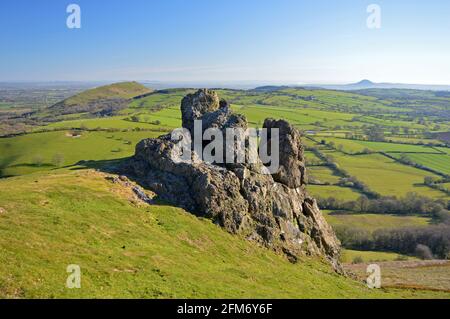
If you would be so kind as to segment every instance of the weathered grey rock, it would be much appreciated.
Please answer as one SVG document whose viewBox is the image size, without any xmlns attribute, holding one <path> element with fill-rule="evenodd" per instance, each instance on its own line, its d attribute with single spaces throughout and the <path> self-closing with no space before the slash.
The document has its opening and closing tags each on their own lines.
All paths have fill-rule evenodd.
<svg viewBox="0 0 450 319">
<path fill-rule="evenodd" d="M 286 185 L 291 188 L 296 188 L 305 185 L 305 165 L 303 153 L 304 149 L 301 140 L 301 136 L 299 132 L 287 122 L 282 120 L 266 119 L 263 126 L 265 128 L 270 132 L 270 129 L 275 128 L 279 128 L 280 150 L 280 168 L 278 172 L 273 175 L 275 181 Z M 270 151 L 270 142 L 267 147 Z"/>
<path fill-rule="evenodd" d="M 202 118 L 205 114 L 214 112 L 218 110 L 221 106 L 225 109 L 228 105 L 221 104 L 218 96 L 216 92 L 205 89 L 203 89 L 198 91 L 194 94 L 189 94 L 185 97 L 183 99 L 181 103 L 182 123 L 183 127 L 193 132 L 194 121 Z"/>
<path fill-rule="evenodd" d="M 210 218 L 231 233 L 240 234 L 267 247 L 284 254 L 293 261 L 304 255 L 324 256 L 339 270 L 340 244 L 331 228 L 324 219 L 315 201 L 305 192 L 305 169 L 300 132 L 284 121 L 266 120 L 264 124 L 265 128 L 278 128 L 280 132 L 280 170 L 272 176 L 261 173 L 261 162 L 251 165 L 244 164 L 228 165 L 210 164 L 199 160 L 195 153 L 191 161 L 179 161 L 179 141 L 172 141 L 169 135 L 154 139 L 143 140 L 137 145 L 135 155 L 130 162 L 128 167 L 131 174 L 162 198 L 199 216 Z M 203 128 L 214 127 L 222 129 L 229 127 L 247 128 L 247 121 L 243 116 L 232 114 L 226 102 L 220 101 L 216 93 L 206 90 L 201 90 L 184 98 L 181 107 L 184 127 L 191 130 L 194 119 L 204 119 Z"/>
</svg>

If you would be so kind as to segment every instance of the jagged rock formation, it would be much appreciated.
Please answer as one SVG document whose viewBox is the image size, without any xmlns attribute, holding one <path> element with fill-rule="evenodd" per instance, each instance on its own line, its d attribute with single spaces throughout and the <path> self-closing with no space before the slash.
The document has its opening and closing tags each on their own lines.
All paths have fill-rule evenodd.
<svg viewBox="0 0 450 319">
<path fill-rule="evenodd" d="M 156 139 L 145 139 L 137 145 L 135 154 L 128 166 L 129 172 L 143 184 L 164 199 L 199 216 L 210 218 L 231 233 L 238 234 L 272 249 L 286 254 L 292 262 L 302 255 L 325 256 L 339 270 L 340 244 L 331 228 L 324 219 L 315 200 L 308 195 L 305 189 L 305 167 L 300 133 L 287 122 L 269 119 L 264 122 L 264 128 L 279 128 L 280 165 L 278 171 L 272 175 L 264 173 L 265 167 L 260 160 L 251 164 L 221 164 L 202 162 L 194 152 L 191 161 L 179 161 L 177 156 L 180 152 L 179 141 L 172 141 L 170 135 L 162 136 Z M 246 117 L 232 113 L 227 102 L 220 99 L 214 91 L 200 90 L 185 97 L 181 104 L 183 127 L 194 133 L 194 120 L 203 120 L 202 131 L 211 127 L 218 128 L 225 134 L 226 128 L 237 127 L 247 129 Z"/>
</svg>

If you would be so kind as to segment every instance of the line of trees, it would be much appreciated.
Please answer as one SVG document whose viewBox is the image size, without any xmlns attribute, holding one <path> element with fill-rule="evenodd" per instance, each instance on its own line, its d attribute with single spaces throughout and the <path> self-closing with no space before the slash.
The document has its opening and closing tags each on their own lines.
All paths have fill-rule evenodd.
<svg viewBox="0 0 450 319">
<path fill-rule="evenodd" d="M 366 230 L 344 226 L 335 227 L 336 234 L 345 248 L 359 250 L 382 251 L 390 251 L 408 255 L 414 255 L 423 259 L 450 259 L 450 225 L 446 224 L 441 224 L 424 227 L 411 227 L 392 229 L 383 229 L 377 230 L 372 233 Z"/>
<path fill-rule="evenodd" d="M 364 194 L 368 197 L 373 198 L 377 198 L 381 196 L 369 188 L 366 184 L 359 180 L 355 176 L 351 176 L 347 171 L 343 169 L 336 163 L 334 159 L 331 155 L 327 155 L 321 152 L 316 148 L 309 149 L 319 158 L 324 162 L 326 166 L 330 167 L 336 174 L 342 176 L 337 184 L 339 186 L 353 188 Z"/>
<path fill-rule="evenodd" d="M 450 195 L 450 189 L 445 185 L 443 184 L 450 182 L 450 177 L 446 177 L 446 178 L 440 180 L 430 176 L 428 176 L 424 178 L 424 184 L 429 187 L 440 191 L 445 193 L 448 195 Z"/>
<path fill-rule="evenodd" d="M 318 203 L 321 208 L 345 212 L 385 214 L 427 216 L 433 219 L 433 225 L 422 227 L 410 227 L 391 229 L 382 229 L 372 232 L 365 229 L 343 225 L 334 227 L 337 235 L 345 248 L 359 250 L 388 251 L 415 256 L 426 259 L 431 259 L 435 258 L 446 259 L 450 258 L 450 201 L 440 200 L 434 200 L 414 193 L 410 193 L 401 198 L 391 197 L 383 197 L 372 199 L 362 196 L 353 201 L 343 201 L 332 197 L 326 198 L 318 198 Z"/>
<path fill-rule="evenodd" d="M 353 201 L 345 201 L 333 197 L 323 198 L 317 198 L 318 204 L 321 209 L 344 211 L 348 211 L 358 213 L 389 214 L 394 215 L 411 215 L 428 216 L 439 222 L 445 222 L 450 219 L 450 201 L 439 199 L 435 200 L 415 193 L 409 193 L 404 197 L 399 198 L 395 197 L 383 197 L 370 199 L 366 196 L 361 196 L 357 199 Z"/>
<path fill-rule="evenodd" d="M 399 156 L 398 158 L 384 152 L 380 153 L 385 156 L 402 164 L 414 167 L 423 170 L 442 176 L 445 178 L 449 177 L 449 176 L 439 171 L 433 169 L 424 165 L 414 162 L 408 155 L 404 153 Z"/>
</svg>

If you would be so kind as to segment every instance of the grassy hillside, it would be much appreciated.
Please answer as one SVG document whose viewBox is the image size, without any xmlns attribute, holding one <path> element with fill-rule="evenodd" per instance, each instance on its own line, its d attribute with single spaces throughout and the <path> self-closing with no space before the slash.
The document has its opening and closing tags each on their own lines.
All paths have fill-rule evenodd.
<svg viewBox="0 0 450 319">
<path fill-rule="evenodd" d="M 108 298 L 112 297 L 135 298 L 303 298 L 410 298 L 437 297 L 448 298 L 449 294 L 440 292 L 388 289 L 371 291 L 362 284 L 334 273 L 329 266 L 318 260 L 306 258 L 297 264 L 291 264 L 284 258 L 236 236 L 230 235 L 207 220 L 199 219 L 177 208 L 161 205 L 145 205 L 134 202 L 129 190 L 109 181 L 100 173 L 89 170 L 61 170 L 50 173 L 40 173 L 0 180 L 0 268 L 0 297 L 13 298 L 60 298 Z M 82 274 L 81 289 L 70 290 L 65 287 L 67 276 L 66 269 L 69 264 L 79 264 Z"/>
<path fill-rule="evenodd" d="M 64 105 L 69 107 L 71 106 L 88 104 L 97 101 L 107 99 L 128 99 L 151 92 L 151 90 L 144 86 L 136 82 L 121 82 L 88 90 L 64 100 Z"/>
<path fill-rule="evenodd" d="M 396 253 L 388 252 L 363 251 L 358 251 L 354 250 L 344 249 L 341 257 L 341 261 L 347 265 L 355 262 L 355 260 L 366 263 L 375 263 L 387 261 L 406 260 L 416 260 L 418 259 L 410 256 L 404 256 Z"/>
<path fill-rule="evenodd" d="M 345 155 L 336 152 L 334 155 L 338 164 L 353 176 L 356 176 L 373 190 L 385 196 L 404 196 L 410 192 L 416 192 L 432 198 L 446 198 L 445 194 L 427 187 L 423 185 L 424 177 L 431 176 L 438 178 L 436 175 L 416 168 L 400 164 L 390 159 L 379 154 L 366 155 L 362 156 L 355 156 Z"/>
<path fill-rule="evenodd" d="M 146 131 L 138 132 L 129 131 L 110 132 L 98 131 L 88 132 L 84 131 L 78 136 L 71 136 L 69 131 L 56 131 L 41 133 L 29 134 L 12 138 L 8 138 L 0 139 L 0 154 L 6 154 L 0 157 L 0 178 L 6 176 L 16 176 L 44 170 L 53 170 L 58 167 L 72 165 L 83 160 L 105 160 L 122 158 L 131 156 L 134 152 L 135 146 L 140 140 L 150 137 L 156 137 L 162 133 Z"/>
<path fill-rule="evenodd" d="M 290 298 L 329 297 L 375 298 L 384 297 L 450 297 L 439 293 L 398 290 L 369 291 L 361 284 L 335 275 L 328 266 L 317 260 L 307 259 L 296 265 L 264 249 L 258 249 L 243 239 L 229 235 L 206 220 L 200 220 L 176 208 L 161 205 L 145 206 L 132 204 L 129 192 L 109 182 L 99 173 L 88 170 L 72 170 L 66 167 L 83 160 L 99 161 L 123 158 L 133 154 L 135 144 L 143 138 L 157 136 L 181 125 L 179 106 L 182 97 L 193 90 L 161 90 L 139 99 L 130 98 L 150 91 L 136 83 L 122 83 L 87 91 L 63 101 L 61 110 L 49 109 L 39 115 L 51 118 L 51 124 L 39 121 L 31 130 L 44 132 L 0 139 L 0 177 L 17 176 L 0 181 L 0 297 L 260 297 Z M 402 196 L 411 191 L 436 199 L 450 199 L 445 192 L 430 188 L 423 183 L 426 176 L 440 177 L 428 171 L 406 165 L 381 154 L 356 154 L 364 151 L 385 152 L 396 158 L 407 156 L 412 160 L 443 173 L 448 171 L 450 149 L 430 138 L 428 132 L 450 130 L 450 123 L 443 118 L 424 114 L 427 109 L 425 97 L 401 104 L 396 97 L 366 96 L 353 93 L 321 90 L 284 89 L 276 92 L 261 93 L 229 90 L 220 90 L 218 95 L 229 100 L 236 111 L 245 114 L 252 126 L 260 126 L 266 117 L 283 118 L 305 131 L 305 145 L 333 157 L 338 166 L 380 194 Z M 310 150 L 306 152 L 309 174 L 319 185 L 308 185 L 308 192 L 317 197 L 334 197 L 340 200 L 355 200 L 363 194 L 355 187 L 339 185 L 342 176 Z M 426 225 L 430 220 L 417 216 L 402 217 L 367 214 L 329 215 L 329 223 L 373 230 L 381 228 Z M 365 262 L 398 259 L 397 253 L 345 251 L 343 261 L 351 261 L 360 256 Z M 65 289 L 66 267 L 70 264 L 80 264 L 83 273 L 82 290 Z M 367 141 L 367 133 L 375 125 L 381 127 L 390 143 Z M 434 101 L 437 109 L 444 109 L 446 101 Z M 94 113 L 109 108 L 111 112 L 104 114 Z"/>
<path fill-rule="evenodd" d="M 96 88 L 85 91 L 68 98 L 48 108 L 36 113 L 37 119 L 43 119 L 53 121 L 57 118 L 59 120 L 63 119 L 56 117 L 71 114 L 87 115 L 87 114 L 104 116 L 106 115 L 110 116 L 125 108 L 129 105 L 131 99 L 151 92 L 153 91 L 136 82 L 122 82 Z"/>
<path fill-rule="evenodd" d="M 412 216 L 398 216 L 382 214 L 346 213 L 341 213 L 323 210 L 323 212 L 327 221 L 334 227 L 339 226 L 350 226 L 366 230 L 372 232 L 381 229 L 385 229 L 407 227 L 421 227 L 430 225 L 431 219 L 426 217 Z"/>
</svg>

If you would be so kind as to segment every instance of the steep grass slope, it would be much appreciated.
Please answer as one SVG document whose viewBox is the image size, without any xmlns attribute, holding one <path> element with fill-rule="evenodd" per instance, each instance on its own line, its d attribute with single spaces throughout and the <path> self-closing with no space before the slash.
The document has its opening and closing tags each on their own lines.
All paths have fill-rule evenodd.
<svg viewBox="0 0 450 319">
<path fill-rule="evenodd" d="M 177 208 L 161 205 L 138 204 L 130 200 L 130 191 L 105 179 L 104 174 L 89 170 L 63 170 L 51 173 L 40 173 L 0 180 L 0 297 L 15 298 L 41 297 L 60 298 L 115 297 L 164 298 L 230 298 L 377 298 L 400 297 L 450 297 L 445 293 L 406 290 L 368 290 L 364 285 L 334 273 L 329 266 L 318 260 L 306 259 L 297 264 L 291 264 L 286 259 L 236 236 L 230 235 L 207 220 L 199 219 Z M 67 289 L 65 285 L 68 274 L 66 270 L 69 264 L 79 264 L 82 274 L 81 289 Z"/>
</svg>

